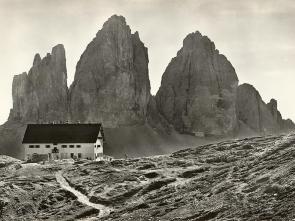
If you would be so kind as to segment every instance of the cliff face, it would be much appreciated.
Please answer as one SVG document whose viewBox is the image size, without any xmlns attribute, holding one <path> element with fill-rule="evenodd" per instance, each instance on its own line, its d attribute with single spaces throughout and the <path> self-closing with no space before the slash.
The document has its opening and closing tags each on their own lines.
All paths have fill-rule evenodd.
<svg viewBox="0 0 295 221">
<path fill-rule="evenodd" d="M 188 35 L 183 42 L 183 46 L 178 52 L 176 57 L 172 59 L 165 71 L 162 78 L 161 86 L 156 96 L 156 100 L 158 109 L 168 122 L 172 124 L 177 131 L 193 133 L 198 132 L 210 135 L 225 135 L 233 133 L 236 129 L 237 123 L 235 104 L 236 96 L 236 90 L 238 83 L 238 79 L 234 69 L 230 62 L 221 54 L 216 50 L 213 42 L 205 36 L 202 36 L 199 32 L 195 32 Z"/>
<path fill-rule="evenodd" d="M 105 127 L 113 127 L 133 125 L 144 124 L 146 118 L 147 106 L 150 95 L 150 84 L 148 74 L 148 56 L 147 49 L 141 41 L 137 32 L 132 35 L 130 28 L 126 23 L 124 17 L 114 15 L 106 22 L 93 40 L 87 47 L 77 64 L 74 82 L 70 89 L 70 103 L 71 117 L 73 121 L 88 122 L 103 122 Z"/>
<path fill-rule="evenodd" d="M 290 120 L 284 120 L 281 115 L 277 108 L 277 100 L 271 99 L 269 103 L 266 104 L 262 99 L 259 93 L 252 85 L 247 84 L 243 84 L 238 87 L 237 96 L 237 112 L 238 118 L 243 124 L 248 126 L 252 130 L 256 133 L 263 133 L 261 134 L 270 133 L 276 133 L 286 131 L 294 128 L 294 123 Z"/>
<path fill-rule="evenodd" d="M 243 84 L 238 87 L 237 96 L 237 109 L 238 119 L 248 126 L 249 128 L 258 133 L 275 132 L 277 131 L 278 127 L 275 117 L 276 113 L 273 115 L 271 111 L 267 105 L 263 101 L 259 93 L 252 85 L 247 84 Z"/>
<path fill-rule="evenodd" d="M 269 103 L 267 103 L 267 106 L 271 113 L 275 122 L 277 123 L 277 130 L 280 131 L 285 132 L 283 131 L 293 130 L 295 127 L 295 125 L 292 120 L 288 119 L 283 119 L 281 115 L 280 111 L 278 111 L 277 106 L 277 101 L 275 99 L 271 99 Z"/>
<path fill-rule="evenodd" d="M 24 122 L 42 122 L 63 121 L 67 119 L 67 98 L 68 94 L 67 83 L 67 76 L 65 52 L 63 45 L 57 45 L 52 49 L 52 53 L 41 59 L 39 54 L 36 54 L 34 60 L 33 65 L 28 74 L 26 73 L 14 76 L 12 89 L 13 103 L 13 108 L 10 113 L 9 120 Z"/>
</svg>

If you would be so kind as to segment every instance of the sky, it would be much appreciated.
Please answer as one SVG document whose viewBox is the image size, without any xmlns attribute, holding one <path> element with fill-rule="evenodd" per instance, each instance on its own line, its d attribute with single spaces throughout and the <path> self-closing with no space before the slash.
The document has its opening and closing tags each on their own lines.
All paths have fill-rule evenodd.
<svg viewBox="0 0 295 221">
<path fill-rule="evenodd" d="M 186 35 L 197 30 L 214 41 L 217 49 L 226 56 L 235 68 L 241 84 L 246 82 L 252 84 L 260 93 L 266 103 L 272 98 L 278 99 L 278 107 L 284 117 L 295 121 L 295 103 L 292 99 L 295 93 L 295 43 L 295 0 L 150 0 L 0 0 L 0 105 L 0 125 L 7 120 L 12 103 L 11 86 L 14 75 L 29 71 L 35 54 L 39 52 L 42 58 L 50 51 L 52 47 L 60 43 L 65 46 L 68 72 L 68 86 L 73 81 L 76 65 L 82 53 L 106 20 L 113 14 L 123 15 L 133 32 L 138 31 L 141 39 L 148 49 L 149 57 L 149 72 L 152 94 L 156 93 L 160 85 L 162 74 L 170 61 L 181 47 L 182 42 Z"/>
</svg>

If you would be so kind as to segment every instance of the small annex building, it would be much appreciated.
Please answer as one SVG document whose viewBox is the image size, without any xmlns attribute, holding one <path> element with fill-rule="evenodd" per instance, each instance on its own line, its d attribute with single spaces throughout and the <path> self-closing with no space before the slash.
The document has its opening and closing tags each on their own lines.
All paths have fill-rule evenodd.
<svg viewBox="0 0 295 221">
<path fill-rule="evenodd" d="M 23 144 L 25 151 L 25 160 L 31 160 L 35 155 L 44 156 L 49 160 L 70 159 L 79 159 L 102 160 L 111 160 L 111 157 L 105 156 L 103 153 L 103 149 L 105 140 L 102 125 L 100 124 L 28 124 L 24 136 L 22 144 Z"/>
</svg>

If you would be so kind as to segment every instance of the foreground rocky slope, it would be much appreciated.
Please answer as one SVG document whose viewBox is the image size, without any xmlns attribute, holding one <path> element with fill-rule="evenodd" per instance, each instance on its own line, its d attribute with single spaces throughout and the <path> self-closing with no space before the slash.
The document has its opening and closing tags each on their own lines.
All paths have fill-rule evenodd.
<svg viewBox="0 0 295 221">
<path fill-rule="evenodd" d="M 53 165 L 40 167 L 42 166 L 31 164 L 10 163 L 4 167 L 0 168 L 1 172 L 0 191 L 0 220 L 53 220 L 66 219 L 66 217 L 73 217 L 72 213 L 79 211 L 87 210 L 87 207 L 77 201 L 74 195 L 62 189 L 55 180 L 55 172 L 61 168 Z"/>
<path fill-rule="evenodd" d="M 99 162 L 83 161 L 72 164 L 26 165 L 17 166 L 18 162 L 1 168 L 0 209 L 0 217 L 5 220 L 69 220 L 73 219 L 94 220 L 214 220 L 289 220 L 295 219 L 295 201 L 294 164 L 295 134 L 287 134 L 289 135 L 256 137 L 239 140 L 232 140 L 215 143 L 179 151 L 169 155 L 123 160 L 116 160 L 112 162 Z M 57 170 L 62 175 L 72 187 L 88 198 L 90 202 L 104 206 L 113 211 L 109 214 L 99 218 L 101 212 L 80 203 L 72 193 L 64 190 L 55 179 Z"/>
<path fill-rule="evenodd" d="M 295 218 L 294 209 L 295 193 L 293 177 L 294 175 L 293 158 L 295 146 L 295 134 L 290 135 L 262 137 L 223 142 L 180 151 L 167 156 L 158 157 L 116 161 L 109 164 L 101 164 L 93 163 L 67 170 L 65 175 L 73 186 L 87 194 L 92 201 L 114 206 L 115 211 L 102 220 L 219 220 L 291 220 Z"/>
</svg>

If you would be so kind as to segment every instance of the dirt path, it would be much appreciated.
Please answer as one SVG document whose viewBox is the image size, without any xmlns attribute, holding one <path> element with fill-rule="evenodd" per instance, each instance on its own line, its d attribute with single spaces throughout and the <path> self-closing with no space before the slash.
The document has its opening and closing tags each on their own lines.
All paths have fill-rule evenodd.
<svg viewBox="0 0 295 221">
<path fill-rule="evenodd" d="M 62 173 L 62 171 L 60 171 L 56 173 L 56 179 L 62 188 L 72 193 L 76 196 L 78 201 L 86 205 L 94 208 L 100 210 L 99 217 L 101 217 L 105 216 L 109 214 L 111 210 L 111 208 L 105 206 L 100 204 L 96 204 L 89 201 L 88 197 L 83 194 L 72 187 L 69 184 L 63 176 Z"/>
</svg>

